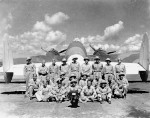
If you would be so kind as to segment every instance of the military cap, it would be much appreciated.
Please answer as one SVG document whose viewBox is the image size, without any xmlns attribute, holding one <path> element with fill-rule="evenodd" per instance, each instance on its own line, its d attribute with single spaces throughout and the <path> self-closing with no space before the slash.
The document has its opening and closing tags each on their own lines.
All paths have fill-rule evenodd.
<svg viewBox="0 0 150 118">
<path fill-rule="evenodd" d="M 89 61 L 90 60 L 87 56 L 86 58 L 85 56 L 84 61 L 87 60 Z"/>
<path fill-rule="evenodd" d="M 66 62 L 67 61 L 65 57 L 64 59 L 63 57 L 62 62 Z"/>
<path fill-rule="evenodd" d="M 72 83 L 77 83 L 77 80 L 76 79 L 72 79 L 71 82 Z"/>
<path fill-rule="evenodd" d="M 82 74 L 82 78 L 84 76 L 88 77 L 88 75 L 86 74 Z"/>
<path fill-rule="evenodd" d="M 99 56 L 97 56 L 93 59 L 96 60 L 100 60 Z"/>
<path fill-rule="evenodd" d="M 61 79 L 59 77 L 56 81 L 57 83 L 61 83 Z"/>
<path fill-rule="evenodd" d="M 103 80 L 99 83 L 102 84 L 106 84 L 108 83 L 104 80 Z"/>
<path fill-rule="evenodd" d="M 71 59 L 73 60 L 77 60 L 79 58 L 75 57 L 73 58 Z"/>
<path fill-rule="evenodd" d="M 76 75 L 75 74 L 71 74 L 70 77 L 71 78 L 72 77 L 76 77 Z"/>
<path fill-rule="evenodd" d="M 104 61 L 110 61 L 111 62 L 110 58 L 108 58 Z"/>
<path fill-rule="evenodd" d="M 61 72 L 60 75 L 65 75 L 65 72 Z"/>
<path fill-rule="evenodd" d="M 119 76 L 125 76 L 125 74 L 124 73 L 120 73 Z"/>
<path fill-rule="evenodd" d="M 26 61 L 31 60 L 33 59 L 31 57 L 27 57 L 26 60 Z"/>
</svg>

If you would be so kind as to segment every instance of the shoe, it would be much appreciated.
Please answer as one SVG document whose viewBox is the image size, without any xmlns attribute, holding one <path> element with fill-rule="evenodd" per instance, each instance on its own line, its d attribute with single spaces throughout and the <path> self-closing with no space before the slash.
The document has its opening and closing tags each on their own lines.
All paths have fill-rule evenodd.
<svg viewBox="0 0 150 118">
<path fill-rule="evenodd" d="M 34 99 L 32 98 L 34 97 L 30 97 L 30 100 Z"/>
<path fill-rule="evenodd" d="M 99 104 L 102 104 L 102 100 L 98 101 L 101 103 Z"/>
<path fill-rule="evenodd" d="M 111 100 L 109 98 L 108 103 L 111 104 Z"/>
</svg>

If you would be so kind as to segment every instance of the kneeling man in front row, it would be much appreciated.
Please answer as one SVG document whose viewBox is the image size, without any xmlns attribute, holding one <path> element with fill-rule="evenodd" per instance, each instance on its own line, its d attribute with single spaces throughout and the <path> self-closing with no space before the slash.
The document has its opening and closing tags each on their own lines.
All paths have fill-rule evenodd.
<svg viewBox="0 0 150 118">
<path fill-rule="evenodd" d="M 96 97 L 96 91 L 94 87 L 92 85 L 92 81 L 90 80 L 87 81 L 87 86 L 84 86 L 81 92 L 81 96 L 80 100 L 81 102 L 85 102 L 92 101 L 93 102 Z"/>
<path fill-rule="evenodd" d="M 108 86 L 106 81 L 104 80 L 102 80 L 98 88 L 96 89 L 98 101 L 102 104 L 102 103 L 103 100 L 107 100 L 110 105 L 111 103 L 111 97 L 112 93 L 110 87 Z"/>
</svg>

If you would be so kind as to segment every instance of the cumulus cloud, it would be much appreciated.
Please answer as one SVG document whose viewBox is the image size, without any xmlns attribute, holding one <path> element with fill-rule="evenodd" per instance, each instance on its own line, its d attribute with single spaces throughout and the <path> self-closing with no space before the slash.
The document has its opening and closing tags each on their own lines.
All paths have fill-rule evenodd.
<svg viewBox="0 0 150 118">
<path fill-rule="evenodd" d="M 105 40 L 112 39 L 116 40 L 118 36 L 118 35 L 124 28 L 124 23 L 121 21 L 118 22 L 118 23 L 111 26 L 107 27 L 106 28 L 104 31 L 104 36 L 103 36 Z"/>
<path fill-rule="evenodd" d="M 41 21 L 42 22 L 37 21 L 33 28 L 35 30 L 39 31 L 40 30 L 46 32 L 46 31 L 50 31 L 52 29 L 50 27 L 43 22 Z"/>
<path fill-rule="evenodd" d="M 100 36 L 102 35 L 90 36 L 86 37 L 76 38 L 74 40 L 82 42 L 84 45 L 91 43 L 96 43 L 94 44 L 99 43 L 103 43 L 104 41 L 107 42 L 111 42 L 111 43 L 119 39 L 118 37 L 120 32 L 124 29 L 124 23 L 121 21 L 118 22 L 118 23 L 111 26 L 106 27 L 104 31 L 104 35 Z"/>
<path fill-rule="evenodd" d="M 64 21 L 69 19 L 69 16 L 61 12 L 59 12 L 55 14 L 50 17 L 47 13 L 45 16 L 45 19 L 46 23 L 50 24 L 51 25 L 59 24 L 64 22 Z"/>
<path fill-rule="evenodd" d="M 135 34 L 135 35 L 130 37 L 125 40 L 123 45 L 120 47 L 119 52 L 121 53 L 131 51 L 138 51 L 140 49 L 142 41 L 142 36 L 139 34 Z"/>
<path fill-rule="evenodd" d="M 89 44 L 92 44 L 95 49 L 101 48 L 107 51 L 112 51 L 116 50 L 119 53 L 121 53 L 129 51 L 136 51 L 140 49 L 141 44 L 142 40 L 141 41 L 142 37 L 140 34 L 135 34 L 135 35 L 128 38 L 121 44 L 119 43 L 117 43 L 116 39 L 115 39 L 112 38 L 116 38 L 115 37 L 119 35 L 119 34 L 124 28 L 124 23 L 121 21 L 117 22 L 119 23 L 113 25 L 106 28 L 105 27 L 104 34 L 103 36 L 99 35 L 94 36 L 90 36 L 78 38 L 73 39 L 76 41 L 80 41 L 85 47 L 87 51 L 87 52 L 91 54 L 93 51 L 89 46 Z M 110 41 L 111 38 L 111 40 L 113 39 L 114 40 L 113 41 Z"/>
<path fill-rule="evenodd" d="M 47 50 L 49 50 L 52 48 L 57 48 L 58 44 L 60 49 L 64 46 L 59 44 L 63 43 L 62 42 L 66 40 L 66 34 L 58 30 L 54 31 L 51 25 L 54 24 L 59 24 L 63 22 L 68 19 L 70 18 L 65 14 L 61 12 L 59 12 L 49 17 L 46 13 L 45 18 L 43 21 L 38 21 L 34 24 L 32 29 L 29 31 L 25 32 L 22 34 L 14 36 L 10 36 L 9 34 L 6 35 L 7 39 L 11 42 L 11 47 L 13 51 L 16 55 L 18 54 L 35 55 L 39 54 L 43 54 L 43 51 L 41 50 L 41 46 L 42 47 Z M 9 17 L 11 18 L 11 14 Z"/>
<path fill-rule="evenodd" d="M 26 52 L 33 55 L 40 54 L 42 54 L 43 53 L 41 49 L 41 47 L 43 47 L 47 50 L 50 50 L 52 48 L 57 48 L 55 47 L 63 41 L 66 40 L 66 34 L 65 34 L 60 31 L 51 31 L 47 33 L 39 31 L 37 32 L 26 32 L 20 35 L 16 36 L 8 36 L 8 37 L 11 42 L 11 47 L 13 51 L 13 52 L 22 54 L 20 53 Z"/>
<path fill-rule="evenodd" d="M 124 43 L 127 44 L 134 44 L 141 43 L 141 35 L 137 34 L 133 35 L 135 36 L 130 37 L 126 40 L 125 41 Z"/>
<path fill-rule="evenodd" d="M 103 37 L 99 35 L 95 35 L 97 36 L 91 36 L 78 38 L 75 38 L 74 41 L 80 41 L 82 44 L 87 45 L 88 43 L 88 45 L 92 43 L 100 43 L 104 41 Z"/>
<path fill-rule="evenodd" d="M 45 40 L 48 41 L 50 41 L 52 43 L 57 43 L 57 44 L 65 40 L 66 40 L 66 34 L 63 33 L 59 31 L 50 31 L 47 35 Z"/>
</svg>

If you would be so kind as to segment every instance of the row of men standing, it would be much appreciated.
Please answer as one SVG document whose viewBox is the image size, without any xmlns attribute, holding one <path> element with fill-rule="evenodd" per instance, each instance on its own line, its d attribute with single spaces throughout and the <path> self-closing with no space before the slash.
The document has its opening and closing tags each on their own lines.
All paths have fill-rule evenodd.
<svg viewBox="0 0 150 118">
<path fill-rule="evenodd" d="M 97 78 L 101 81 L 103 77 L 107 82 L 109 78 L 113 78 L 117 79 L 119 78 L 119 74 L 122 73 L 126 75 L 126 69 L 124 63 L 123 65 L 120 58 L 118 58 L 118 63 L 117 63 L 114 68 L 111 64 L 111 60 L 108 58 L 104 61 L 106 61 L 106 64 L 104 66 L 100 61 L 100 59 L 97 55 L 94 60 L 96 61 L 91 65 L 89 62 L 90 59 L 87 57 L 84 58 L 85 64 L 84 62 L 81 66 L 77 61 L 78 57 L 77 59 L 76 57 L 72 59 L 72 64 L 71 62 L 69 66 L 66 62 L 68 61 L 64 58 L 63 60 L 62 58 L 62 63 L 59 67 L 56 63 L 54 58 L 52 61 L 52 63 L 48 68 L 45 64 L 45 61 L 43 61 L 41 66 L 38 69 L 38 73 L 40 80 L 42 80 L 45 84 L 47 80 L 48 81 L 53 84 L 56 84 L 56 80 L 58 79 L 61 74 L 64 74 L 67 79 L 68 77 L 68 82 L 71 74 L 73 74 L 76 76 L 78 83 L 81 77 L 85 75 L 90 79 L 94 79 Z M 27 63 L 24 67 L 24 75 L 26 82 L 26 93 L 28 90 L 28 86 L 29 82 L 32 78 L 33 73 L 36 73 L 36 68 L 35 64 L 32 63 L 32 59 L 29 57 L 26 59 Z"/>
</svg>

